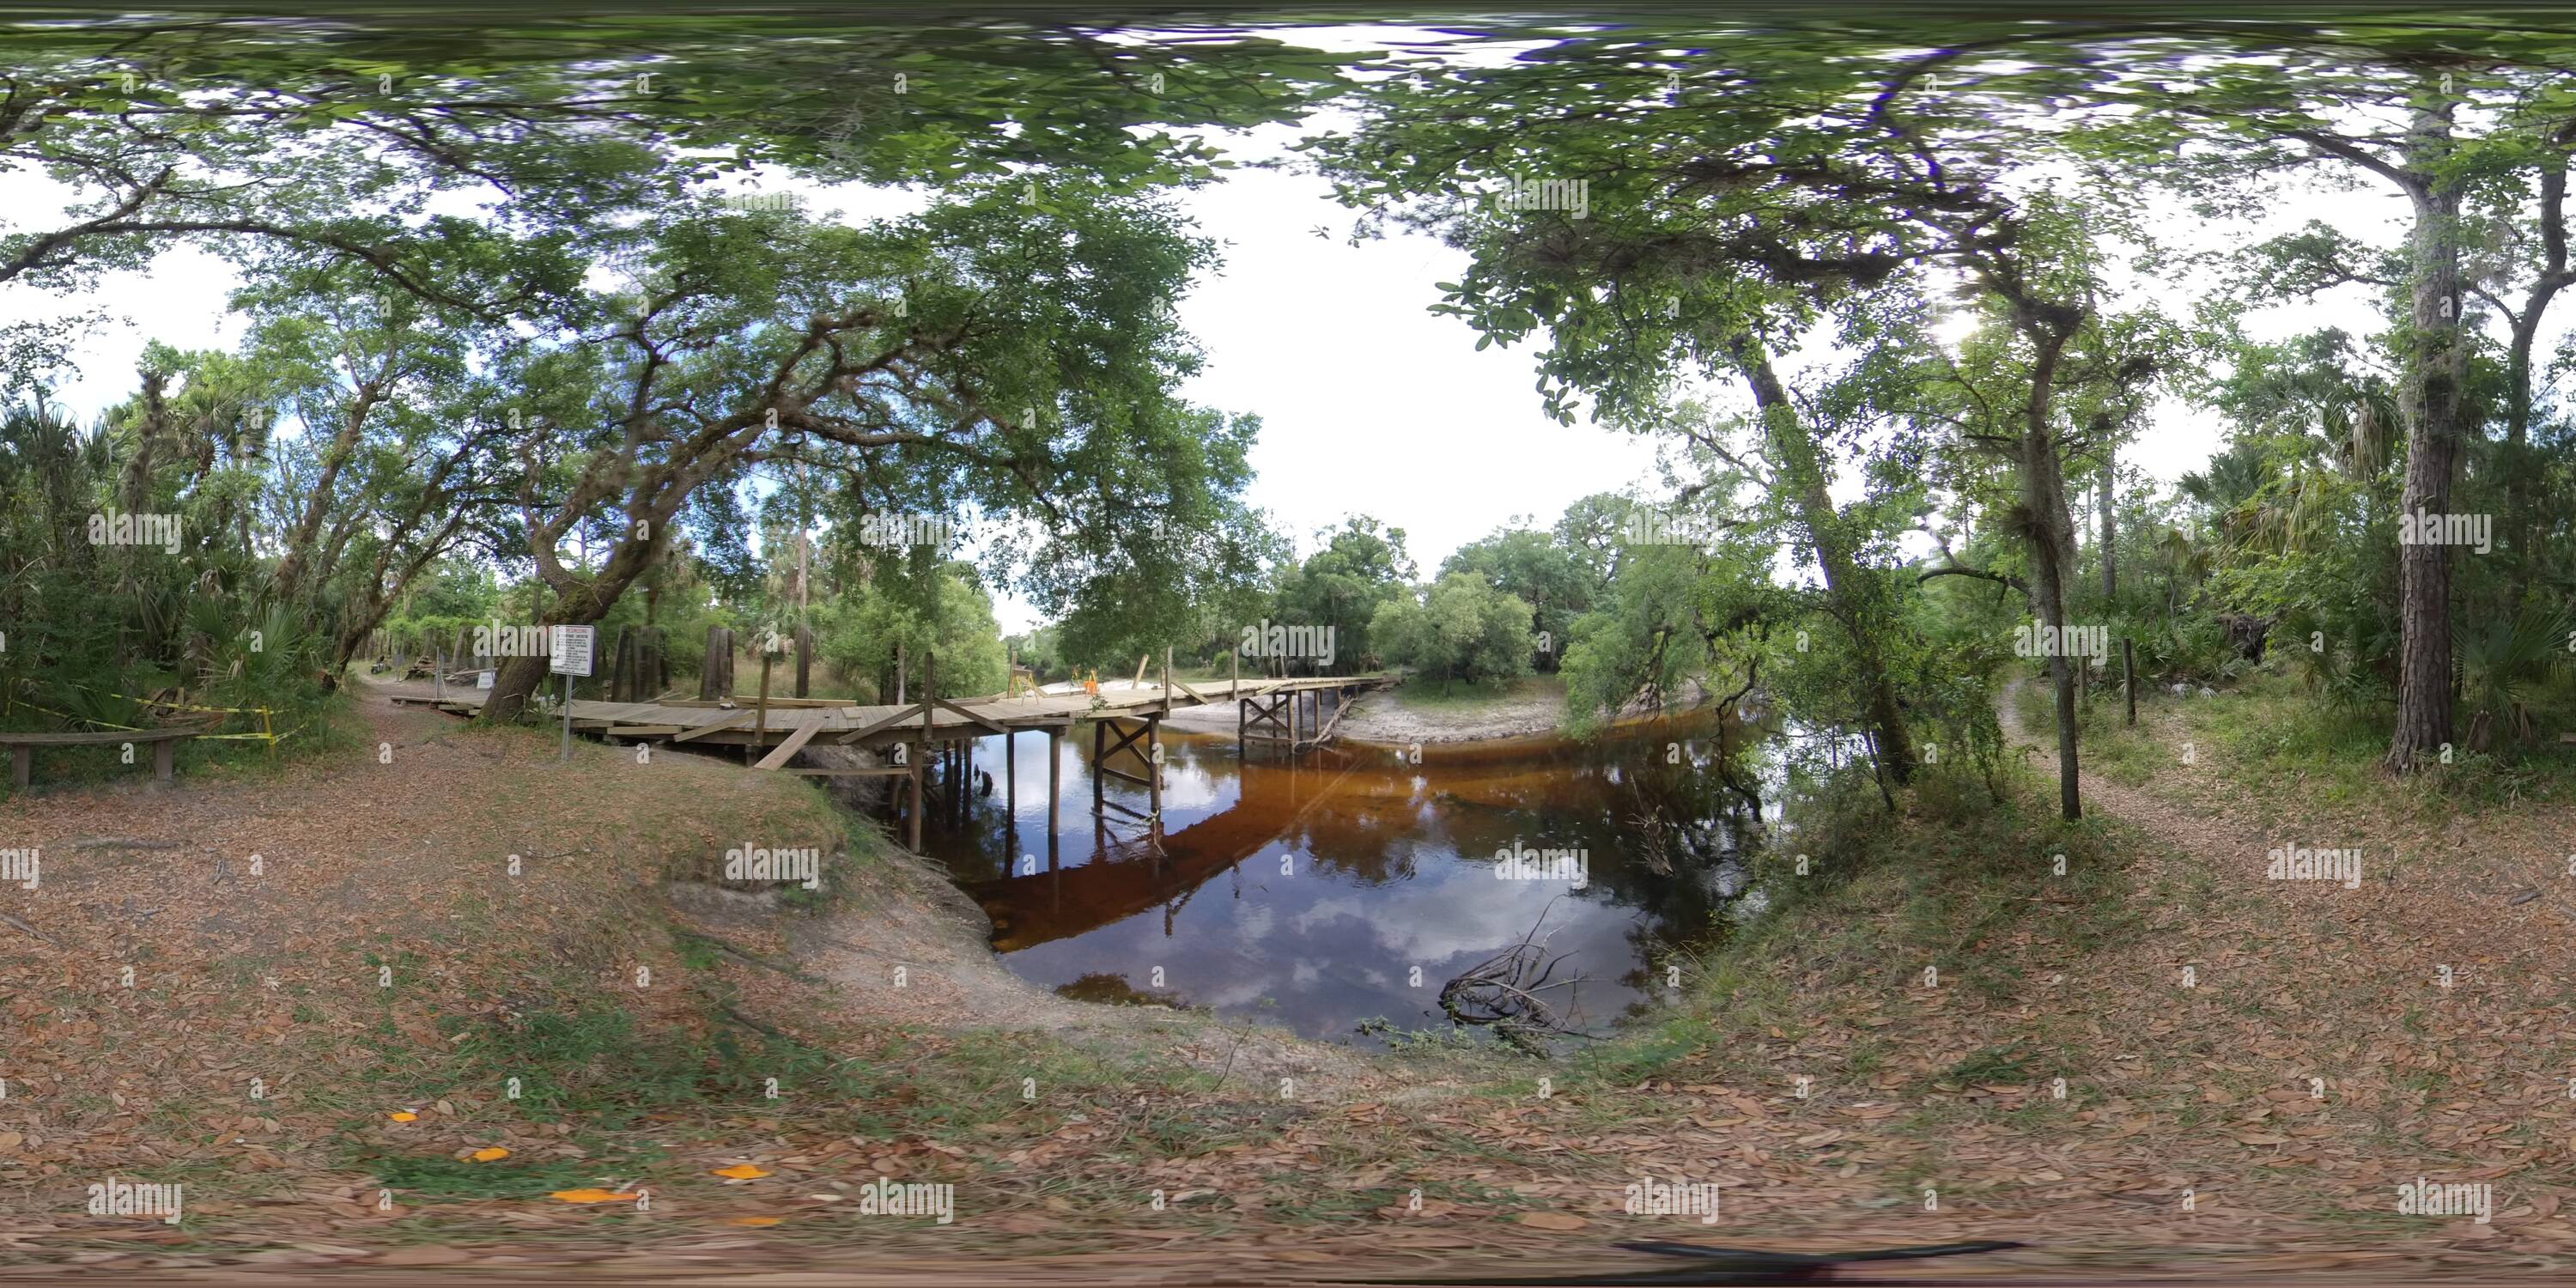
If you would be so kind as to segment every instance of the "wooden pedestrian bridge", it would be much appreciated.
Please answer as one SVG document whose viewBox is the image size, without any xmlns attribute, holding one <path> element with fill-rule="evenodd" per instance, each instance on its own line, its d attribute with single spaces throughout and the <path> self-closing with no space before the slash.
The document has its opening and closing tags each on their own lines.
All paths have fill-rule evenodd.
<svg viewBox="0 0 2576 1288">
<path fill-rule="evenodd" d="M 920 848 L 923 772 L 934 755 L 946 758 L 952 782 L 970 777 L 973 739 L 1035 731 L 1056 739 L 1082 721 L 1094 725 L 1094 766 L 1105 766 L 1120 751 L 1133 751 L 1148 766 L 1159 763 L 1160 723 L 1176 710 L 1231 702 L 1238 706 L 1238 742 L 1301 751 L 1330 743 L 1353 696 L 1399 683 L 1398 675 L 1264 677 L 1185 681 L 1171 677 L 1168 658 L 1160 679 L 1110 680 L 1027 688 L 1009 695 L 885 704 L 761 696 L 616 702 L 576 699 L 570 703 L 570 729 L 617 743 L 644 742 L 697 749 L 718 745 L 736 748 L 759 769 L 807 775 L 909 777 L 912 845 Z M 1104 796 L 1103 775 L 1147 789 L 1151 810 L 1139 818 L 1159 824 L 1161 775 L 1100 768 L 1093 774 L 1095 811 L 1135 811 Z M 790 765 L 810 744 L 887 751 L 889 764 L 863 767 Z M 489 691 L 449 685 L 436 695 L 398 694 L 392 700 L 467 715 L 480 712 Z M 923 693 L 936 693 L 935 659 L 925 659 Z M 1050 769 L 1050 808 L 1058 795 L 1057 775 Z M 549 713 L 558 720 L 565 714 L 559 703 Z"/>
</svg>

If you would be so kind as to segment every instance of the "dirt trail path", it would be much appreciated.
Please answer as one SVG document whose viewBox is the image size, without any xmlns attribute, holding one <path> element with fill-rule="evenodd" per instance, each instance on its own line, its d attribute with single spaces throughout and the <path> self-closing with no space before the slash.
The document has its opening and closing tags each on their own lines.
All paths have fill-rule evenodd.
<svg viewBox="0 0 2576 1288">
<path fill-rule="evenodd" d="M 2085 979 L 2102 998 L 2083 1006 L 2102 1031 L 2200 1082 L 2214 1120 L 2184 1135 L 2159 1130 L 2140 1136 L 2213 1169 L 2232 1163 L 2238 1193 L 2281 1186 L 2286 1174 L 2266 1170 L 2295 1157 L 2318 1167 L 2310 1186 L 2319 1206 L 2357 1214 L 2372 1240 L 2423 1237 L 2425 1222 L 2396 1219 L 2396 1186 L 2419 1178 L 2494 1186 L 2492 1222 L 2455 1221 L 2442 1233 L 2457 1244 L 2509 1239 L 2564 1251 L 2576 1247 L 2569 1139 L 2576 1131 L 2569 1087 L 2576 994 L 2565 946 L 2576 921 L 2564 895 L 2564 851 L 2576 847 L 2576 819 L 2566 807 L 2451 808 L 2409 783 L 2357 801 L 2266 789 L 2227 747 L 2199 732 L 2189 703 L 2245 700 L 2223 695 L 2142 705 L 2140 731 L 2156 755 L 2122 774 L 2088 772 L 2083 781 L 2085 807 L 2160 842 L 2133 869 L 2147 929 L 2132 946 L 2088 960 Z M 2274 873 L 2273 859 L 2301 848 L 2353 852 L 2361 864 L 2358 883 Z M 2017 717 L 2017 682 L 2000 698 L 2005 729 L 2054 785 L 2053 737 L 2033 739 Z"/>
<path fill-rule="evenodd" d="M 2359 891 L 2333 890 L 2367 909 L 2374 931 L 2406 930 L 2486 956 L 2508 947 L 2529 966 L 2558 979 L 2565 934 L 2576 929 L 2576 897 L 2570 894 L 2569 860 L 2576 857 L 2576 807 L 2545 804 L 2448 810 L 2433 818 L 2406 807 L 2413 785 L 2362 802 L 2303 802 L 2294 814 L 2247 786 L 2256 769 L 2236 762 L 2223 746 L 2194 734 L 2182 708 L 2159 700 L 2142 704 L 2140 729 L 2164 753 L 2145 785 L 2129 785 L 2098 769 L 2087 769 L 2081 782 L 2085 810 L 2117 818 L 2206 863 L 2207 870 L 2236 888 L 2270 897 L 2313 891 L 2329 883 L 2268 879 L 2272 850 L 2295 848 L 2360 850 L 2364 876 Z M 2022 677 L 2015 677 L 1998 697 L 1998 714 L 2007 738 L 2052 786 L 2057 778 L 2053 731 L 2033 731 L 2018 717 Z M 2181 698 L 2182 703 L 2232 701 L 2223 696 Z"/>
</svg>

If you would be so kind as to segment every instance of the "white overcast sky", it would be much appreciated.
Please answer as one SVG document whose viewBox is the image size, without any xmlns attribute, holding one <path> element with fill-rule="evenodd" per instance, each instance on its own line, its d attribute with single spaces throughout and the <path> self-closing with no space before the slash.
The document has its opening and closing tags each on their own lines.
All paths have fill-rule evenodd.
<svg viewBox="0 0 2576 1288">
<path fill-rule="evenodd" d="M 1351 213 L 1335 204 L 1321 178 L 1289 171 L 1244 170 L 1182 199 L 1184 208 L 1222 248 L 1223 266 L 1193 286 L 1180 313 L 1206 352 L 1205 370 L 1185 388 L 1190 400 L 1227 411 L 1257 413 L 1263 420 L 1249 500 L 1310 552 L 1316 531 L 1364 513 L 1406 530 L 1410 552 L 1426 576 L 1455 548 L 1523 514 L 1545 525 L 1581 495 L 1656 484 L 1654 443 L 1593 425 L 1560 426 L 1540 413 L 1532 344 L 1479 351 L 1466 323 L 1426 312 L 1465 259 L 1432 239 L 1406 234 L 1350 245 Z M 230 347 L 242 329 L 222 308 L 235 279 L 228 266 L 203 252 L 177 251 L 139 272 L 114 274 L 88 301 L 68 301 L 23 289 L 0 290 L 0 321 L 61 314 L 89 303 L 117 319 L 85 338 L 55 397 L 86 420 L 132 392 L 134 364 L 147 337 L 187 348 Z M 2390 244 L 2405 210 L 2396 194 L 2368 187 L 2346 192 L 2289 191 L 2261 227 L 2193 228 L 2182 211 L 2161 234 L 2182 245 L 2239 245 L 2320 217 L 2369 242 Z M 2215 418 L 2167 400 L 2126 460 L 2167 482 L 2200 467 L 2221 442 Z M 2352 288 L 2314 304 L 2276 310 L 2259 329 L 2274 337 L 2333 323 L 2364 335 L 2379 325 L 2369 299 Z M 859 218 L 917 208 L 924 196 L 841 187 L 808 202 Z M 0 175 L 0 211 L 50 210 L 63 195 L 41 176 Z M 1280 126 L 1225 141 L 1239 157 L 1272 157 L 1301 131 Z M 996 605 L 1006 631 L 1036 624 L 1031 607 L 1005 594 Z M 2190 284 L 2158 281 L 2143 292 L 2175 310 L 2188 309 Z M 1347 34 L 1322 42 L 1349 49 L 1365 42 Z"/>
</svg>

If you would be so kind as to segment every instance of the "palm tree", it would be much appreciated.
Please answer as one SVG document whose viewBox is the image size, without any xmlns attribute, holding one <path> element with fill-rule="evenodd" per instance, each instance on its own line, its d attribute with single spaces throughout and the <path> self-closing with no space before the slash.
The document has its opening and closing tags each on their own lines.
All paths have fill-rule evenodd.
<svg viewBox="0 0 2576 1288">
<path fill-rule="evenodd" d="M 2168 525 L 2150 543 L 2156 559 L 2164 573 L 2167 588 L 2165 611 L 2169 618 L 2176 612 L 2178 586 L 2186 581 L 2195 587 L 2214 570 L 2218 552 L 2213 545 L 2202 540 L 2196 531 L 2188 531 L 2181 527 Z"/>
<path fill-rule="evenodd" d="M 2470 751 L 2484 752 L 2492 745 L 2499 717 L 2516 744 L 2529 742 L 2537 732 L 2524 698 L 2525 690 L 2568 662 L 2560 642 L 2570 637 L 2571 614 L 2567 610 L 2534 605 L 2511 617 L 2491 615 L 2483 632 L 2455 628 L 2454 648 L 2461 665 L 2464 698 L 2474 709 L 2465 743 Z"/>
</svg>

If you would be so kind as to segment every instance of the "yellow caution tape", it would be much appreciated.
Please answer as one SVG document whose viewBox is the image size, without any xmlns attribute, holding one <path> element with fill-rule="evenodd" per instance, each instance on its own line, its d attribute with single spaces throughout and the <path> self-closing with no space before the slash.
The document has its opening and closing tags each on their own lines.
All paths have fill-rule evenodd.
<svg viewBox="0 0 2576 1288">
<path fill-rule="evenodd" d="M 180 710 L 232 714 L 258 714 L 264 727 L 276 708 L 213 708 L 152 700 L 131 695 L 115 694 L 85 686 L 75 686 L 94 693 L 106 693 L 148 705 Z M 147 732 L 142 728 L 91 717 L 77 717 L 27 701 L 22 705 L 65 721 L 130 732 Z M 279 733 L 262 731 L 228 734 L 203 733 L 195 736 L 202 739 L 231 740 L 248 739 L 265 741 L 274 747 L 275 742 L 301 731 L 302 725 L 295 730 Z"/>
<path fill-rule="evenodd" d="M 274 714 L 276 709 L 262 707 L 250 708 L 218 708 L 192 705 L 131 695 L 117 694 L 84 686 L 76 686 L 95 693 L 104 693 L 143 704 L 167 709 L 230 714 Z"/>
<path fill-rule="evenodd" d="M 89 717 L 77 717 L 30 702 L 22 704 L 32 709 L 68 722 L 92 724 L 132 732 L 143 732 L 140 728 Z"/>
</svg>

